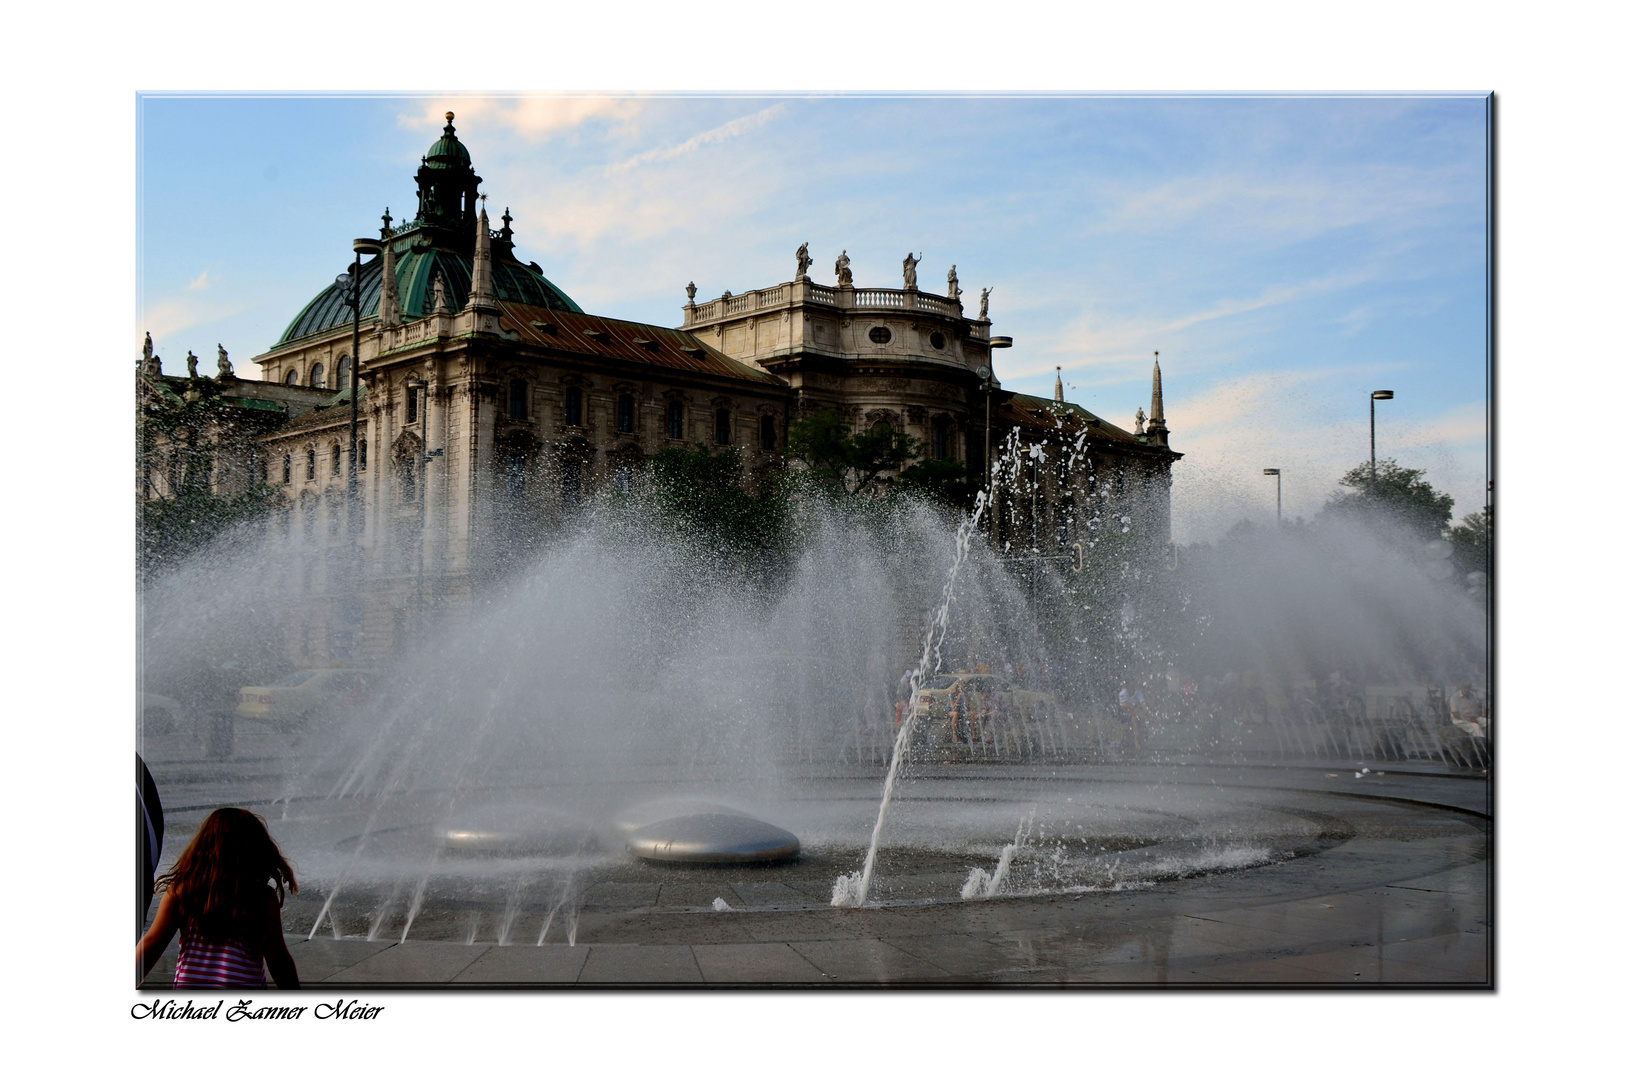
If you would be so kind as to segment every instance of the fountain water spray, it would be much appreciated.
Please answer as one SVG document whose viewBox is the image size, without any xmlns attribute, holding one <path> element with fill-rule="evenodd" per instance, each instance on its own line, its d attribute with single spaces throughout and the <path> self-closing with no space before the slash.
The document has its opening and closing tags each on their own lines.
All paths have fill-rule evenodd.
<svg viewBox="0 0 1630 1080">
<path fill-rule="evenodd" d="M 925 635 L 920 660 L 909 681 L 909 707 L 896 736 L 877 817 L 862 870 L 854 874 L 840 876 L 834 884 L 831 906 L 864 906 L 868 897 L 880 839 L 901 762 L 907 749 L 919 708 L 919 691 L 931 661 L 936 674 L 940 664 L 940 647 L 945 635 L 958 572 L 965 559 L 986 503 L 986 493 L 982 490 L 976 498 L 974 509 L 958 528 L 955 541 L 955 554 L 942 595 L 942 601 Z"/>
</svg>

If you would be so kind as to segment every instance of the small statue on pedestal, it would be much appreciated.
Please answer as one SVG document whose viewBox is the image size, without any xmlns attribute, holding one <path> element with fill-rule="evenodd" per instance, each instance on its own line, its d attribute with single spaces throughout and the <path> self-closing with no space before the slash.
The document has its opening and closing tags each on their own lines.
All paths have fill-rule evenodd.
<svg viewBox="0 0 1630 1080">
<path fill-rule="evenodd" d="M 955 264 L 953 264 L 950 269 L 947 280 L 947 298 L 955 302 L 959 300 L 961 294 Z"/>
<path fill-rule="evenodd" d="M 797 269 L 795 280 L 803 280 L 807 278 L 807 272 L 812 260 L 809 254 L 807 242 L 803 242 L 796 251 Z"/>
<path fill-rule="evenodd" d="M 218 343 L 218 354 L 217 361 L 218 367 L 217 380 L 223 380 L 235 378 L 234 370 L 223 344 Z"/>
<path fill-rule="evenodd" d="M 917 290 L 917 280 L 916 267 L 921 260 L 920 256 L 913 256 L 909 251 L 903 262 L 904 288 L 908 290 Z"/>
<path fill-rule="evenodd" d="M 851 262 L 845 250 L 841 252 L 835 264 L 835 269 L 838 286 L 852 286 L 852 279 Z"/>
<path fill-rule="evenodd" d="M 189 349 L 186 359 L 186 365 L 189 379 L 195 379 L 199 378 L 197 367 L 198 359 Z"/>
<path fill-rule="evenodd" d="M 1135 416 L 1135 433 L 1141 435 L 1145 433 L 1145 426 L 1146 416 L 1140 405 Z"/>
<path fill-rule="evenodd" d="M 989 321 L 988 313 L 989 297 L 994 287 L 987 287 L 981 290 L 978 316 L 978 320 Z"/>
</svg>

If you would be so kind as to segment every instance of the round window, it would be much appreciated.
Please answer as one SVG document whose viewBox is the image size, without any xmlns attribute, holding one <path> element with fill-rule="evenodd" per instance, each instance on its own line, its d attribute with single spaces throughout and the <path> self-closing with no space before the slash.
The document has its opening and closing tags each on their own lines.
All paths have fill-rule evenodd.
<svg viewBox="0 0 1630 1080">
<path fill-rule="evenodd" d="M 869 337 L 872 342 L 880 345 L 888 343 L 892 339 L 892 334 L 888 328 L 881 326 L 876 326 L 871 329 L 869 333 Z"/>
<path fill-rule="evenodd" d="M 938 350 L 944 350 L 946 342 L 943 334 L 937 331 L 930 334 L 930 342 L 933 347 Z"/>
</svg>

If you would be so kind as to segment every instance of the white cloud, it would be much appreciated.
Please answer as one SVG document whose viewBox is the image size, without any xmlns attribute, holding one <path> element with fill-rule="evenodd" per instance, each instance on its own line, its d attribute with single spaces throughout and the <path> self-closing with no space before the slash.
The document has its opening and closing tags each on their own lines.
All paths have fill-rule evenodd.
<svg viewBox="0 0 1630 1080">
<path fill-rule="evenodd" d="M 205 270 L 187 284 L 185 288 L 192 291 L 200 291 L 208 288 L 211 284 L 209 271 Z"/>
<path fill-rule="evenodd" d="M 785 113 L 787 103 L 779 103 L 754 113 L 734 120 L 699 134 L 678 145 L 649 150 L 611 166 L 611 172 L 622 172 L 647 163 L 669 161 L 695 151 L 706 145 L 724 142 L 761 127 Z"/>
<path fill-rule="evenodd" d="M 625 126 L 639 114 L 645 103 L 639 98 L 595 96 L 550 96 L 506 97 L 461 96 L 432 99 L 422 102 L 418 111 L 399 115 L 399 122 L 403 127 L 441 129 L 448 111 L 456 114 L 455 124 L 475 122 L 500 125 L 531 141 L 539 141 L 595 120 Z"/>
</svg>

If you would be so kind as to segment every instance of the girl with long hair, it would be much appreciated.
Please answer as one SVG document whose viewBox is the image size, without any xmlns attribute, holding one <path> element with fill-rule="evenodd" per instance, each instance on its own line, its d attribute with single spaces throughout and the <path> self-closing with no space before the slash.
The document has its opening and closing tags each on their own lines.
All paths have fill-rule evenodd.
<svg viewBox="0 0 1630 1080">
<path fill-rule="evenodd" d="M 156 879 L 155 887 L 164 893 L 152 924 L 137 945 L 138 982 L 146 976 L 177 932 L 182 935 L 174 982 L 175 988 L 264 987 L 267 970 L 281 989 L 298 989 L 298 973 L 283 939 L 281 908 L 285 888 L 298 892 L 292 869 L 272 839 L 262 818 L 242 808 L 219 808 L 210 814 L 169 872 Z"/>
</svg>

